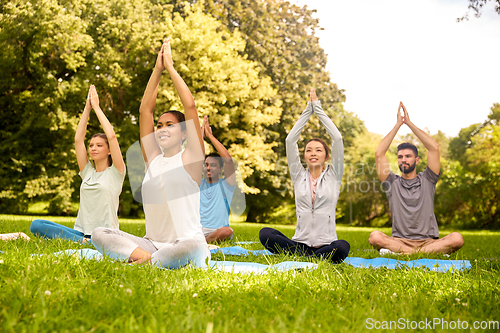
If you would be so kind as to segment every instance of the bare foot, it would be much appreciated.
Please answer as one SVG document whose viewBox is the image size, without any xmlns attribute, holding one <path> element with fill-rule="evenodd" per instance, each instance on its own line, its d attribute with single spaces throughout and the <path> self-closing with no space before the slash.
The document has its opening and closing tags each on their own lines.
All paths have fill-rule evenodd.
<svg viewBox="0 0 500 333">
<path fill-rule="evenodd" d="M 138 247 L 132 252 L 128 262 L 134 264 L 150 263 L 152 254 Z"/>
</svg>

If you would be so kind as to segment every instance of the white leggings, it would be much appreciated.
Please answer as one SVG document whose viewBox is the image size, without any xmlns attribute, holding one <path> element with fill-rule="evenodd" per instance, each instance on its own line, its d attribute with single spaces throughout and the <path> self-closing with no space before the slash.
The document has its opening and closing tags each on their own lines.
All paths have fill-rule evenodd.
<svg viewBox="0 0 500 333">
<path fill-rule="evenodd" d="M 92 232 L 91 240 L 95 248 L 103 254 L 120 261 L 128 261 L 133 251 L 139 247 L 144 250 L 152 254 L 151 263 L 159 267 L 170 269 L 174 269 L 186 266 L 190 263 L 197 268 L 206 267 L 210 260 L 210 252 L 203 236 L 186 239 L 178 240 L 172 243 L 164 243 L 164 245 L 158 248 L 151 240 L 132 235 L 119 230 L 99 227 Z"/>
</svg>

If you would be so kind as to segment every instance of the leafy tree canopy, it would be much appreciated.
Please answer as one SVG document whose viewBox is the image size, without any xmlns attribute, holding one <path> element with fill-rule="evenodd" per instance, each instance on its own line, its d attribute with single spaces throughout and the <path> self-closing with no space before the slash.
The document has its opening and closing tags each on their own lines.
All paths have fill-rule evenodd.
<svg viewBox="0 0 500 333">
<path fill-rule="evenodd" d="M 267 222 L 274 209 L 278 209 L 286 202 L 293 203 L 293 186 L 289 176 L 285 154 L 285 138 L 305 107 L 311 86 L 315 87 L 326 113 L 333 119 L 343 136 L 345 147 L 351 147 L 355 137 L 366 130 L 362 121 L 353 114 L 343 109 L 344 93 L 331 80 L 330 74 L 326 70 L 327 57 L 324 51 L 319 45 L 319 39 L 314 33 L 320 29 L 319 20 L 313 17 L 315 10 L 297 6 L 283 0 L 244 0 L 240 1 L 230 0 L 206 0 L 205 5 L 206 11 L 219 20 L 230 31 L 238 31 L 246 42 L 245 47 L 239 54 L 257 63 L 261 70 L 260 75 L 269 77 L 281 103 L 282 111 L 279 121 L 267 128 L 269 138 L 276 143 L 271 158 L 275 164 L 274 170 L 256 171 L 247 182 L 262 191 L 259 195 L 248 197 L 249 210 L 248 221 Z M 318 137 L 330 139 L 316 117 L 311 117 L 310 123 L 303 132 L 302 140 Z"/>
<path fill-rule="evenodd" d="M 74 131 L 85 102 L 88 88 L 91 83 L 96 85 L 103 109 L 114 126 L 124 153 L 139 137 L 137 121 L 140 101 L 163 38 L 168 36 L 172 37 L 175 66 L 191 88 L 201 115 L 210 115 L 214 131 L 240 163 L 243 178 L 248 177 L 255 171 L 272 169 L 272 147 L 276 144 L 269 136 L 267 127 L 278 121 L 281 113 L 280 102 L 269 78 L 261 74 L 259 66 L 240 54 L 246 44 L 237 31 L 222 29 L 220 22 L 202 12 L 201 4 L 184 7 L 182 13 L 174 13 L 172 5 L 140 0 L 102 0 L 90 1 L 40 0 L 28 2 L 14 0 L 0 3 L 0 40 L 5 47 L 1 55 L 0 104 L 2 141 L 0 162 L 3 167 L 0 173 L 0 205 L 5 213 L 26 211 L 28 201 L 32 199 L 51 200 L 50 213 L 70 212 L 71 196 L 78 184 L 73 146 Z M 165 78 L 160 88 L 157 112 L 180 107 L 180 103 L 169 80 Z M 139 206 L 133 203 L 129 187 L 126 183 L 121 198 L 124 214 L 138 213 Z M 95 116 L 89 123 L 89 132 L 100 132 L 100 127 Z M 256 187 L 246 186 L 247 192 L 257 192 Z"/>
<path fill-rule="evenodd" d="M 500 228 L 500 122 L 500 104 L 494 104 L 485 123 L 472 125 L 460 131 L 458 137 L 452 139 L 449 146 L 450 160 L 444 166 L 442 180 L 437 189 L 436 200 L 436 214 L 441 223 L 471 228 Z"/>
</svg>

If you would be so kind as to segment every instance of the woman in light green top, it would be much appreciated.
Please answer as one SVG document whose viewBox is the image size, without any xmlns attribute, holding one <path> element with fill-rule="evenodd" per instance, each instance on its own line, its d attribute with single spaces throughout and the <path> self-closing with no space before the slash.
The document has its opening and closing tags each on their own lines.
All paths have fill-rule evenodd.
<svg viewBox="0 0 500 333">
<path fill-rule="evenodd" d="M 39 219 L 33 221 L 30 228 L 31 232 L 36 236 L 50 239 L 59 238 L 82 242 L 89 240 L 92 232 L 96 227 L 106 227 L 115 229 L 119 227 L 117 214 L 119 199 L 125 174 L 125 166 L 118 142 L 112 126 L 99 106 L 99 99 L 94 85 L 91 85 L 84 110 L 81 117 L 75 136 L 75 151 L 82 181 L 80 189 L 80 205 L 76 222 L 73 229 L 53 222 Z M 93 163 L 89 161 L 84 141 L 89 117 L 91 109 L 94 109 L 105 133 L 99 133 L 93 136 L 90 141 L 88 152 Z"/>
</svg>

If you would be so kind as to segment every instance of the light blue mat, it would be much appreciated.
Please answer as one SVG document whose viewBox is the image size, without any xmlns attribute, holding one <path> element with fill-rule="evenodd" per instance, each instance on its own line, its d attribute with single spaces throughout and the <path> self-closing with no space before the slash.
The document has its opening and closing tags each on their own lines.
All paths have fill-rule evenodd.
<svg viewBox="0 0 500 333">
<path fill-rule="evenodd" d="M 209 250 L 212 254 L 221 253 L 228 255 L 242 256 L 246 256 L 250 254 L 257 255 L 274 255 L 273 253 L 267 250 L 248 250 L 243 248 L 239 246 L 235 246 L 231 247 L 226 247 Z"/>
<path fill-rule="evenodd" d="M 435 272 L 453 272 L 466 270 L 472 268 L 469 260 L 451 260 L 421 259 L 408 261 L 385 258 L 381 258 L 367 259 L 355 257 L 349 257 L 345 259 L 344 263 L 357 268 L 384 268 L 393 269 L 406 267 L 411 268 L 419 267 L 428 269 Z M 211 267 L 222 271 L 238 273 L 243 272 L 247 273 L 251 272 L 260 274 L 264 274 L 271 270 L 280 271 L 303 268 L 308 269 L 316 268 L 317 264 L 305 262 L 288 261 L 273 265 L 266 265 L 257 263 L 249 262 L 217 261 L 211 261 Z M 102 260 L 103 256 L 100 252 L 94 249 L 72 249 L 53 253 L 53 255 L 58 256 L 65 255 L 78 256 L 85 259 Z M 229 247 L 211 250 L 212 253 L 221 252 L 229 255 L 248 255 L 249 253 L 266 254 L 273 254 L 266 250 L 251 251 L 238 247 Z"/>
<path fill-rule="evenodd" d="M 102 260 L 103 256 L 100 252 L 94 249 L 86 248 L 84 249 L 70 249 L 53 253 L 52 254 L 52 255 L 57 256 L 61 256 L 65 255 L 70 256 L 77 256 L 81 258 L 87 259 L 98 260 Z M 35 254 L 33 255 L 40 256 L 42 255 L 41 254 Z"/>
<path fill-rule="evenodd" d="M 380 258 L 368 259 L 353 257 L 347 257 L 344 262 L 358 268 L 386 268 L 393 269 L 406 267 L 411 268 L 420 267 L 427 268 L 435 272 L 453 272 L 470 269 L 471 267 L 470 261 L 466 260 L 449 260 L 427 259 L 421 259 L 408 261 L 385 258 Z"/>
<path fill-rule="evenodd" d="M 218 253 L 222 253 L 226 255 L 245 256 L 250 254 L 257 255 L 275 255 L 267 250 L 256 250 L 254 251 L 245 249 L 239 246 L 230 247 L 220 248 L 209 250 L 213 254 Z M 102 254 L 98 251 L 94 249 L 86 248 L 84 249 L 70 249 L 53 253 L 53 255 L 57 256 L 66 255 L 77 255 L 83 258 L 90 259 L 102 259 Z"/>
<path fill-rule="evenodd" d="M 303 262 L 287 261 L 272 265 L 268 265 L 250 262 L 219 261 L 211 261 L 210 265 L 212 269 L 228 272 L 235 273 L 245 273 L 266 274 L 269 272 L 283 272 L 288 270 L 297 269 L 315 269 L 318 265 L 313 263 Z"/>
<path fill-rule="evenodd" d="M 276 271 L 281 272 L 293 269 L 312 269 L 317 267 L 317 264 L 312 263 L 288 261 L 273 265 L 266 265 L 257 263 L 249 262 L 218 261 L 211 261 L 210 265 L 212 269 L 216 269 L 222 271 L 234 273 L 247 273 L 266 274 L 271 271 Z M 70 256 L 77 256 L 81 258 L 92 260 L 102 260 L 103 256 L 100 252 L 94 249 L 71 249 L 52 253 L 52 255 L 59 256 L 67 255 Z"/>
<path fill-rule="evenodd" d="M 344 262 L 354 267 L 361 268 L 387 268 L 392 269 L 404 267 L 412 268 L 419 267 L 424 267 L 436 272 L 452 272 L 470 269 L 472 264 L 467 260 L 449 260 L 427 259 L 421 259 L 408 261 L 385 258 L 381 258 L 367 259 L 355 257 L 347 257 Z M 248 250 L 238 246 L 220 248 L 211 250 L 211 253 L 222 253 L 226 255 L 245 256 L 250 254 L 257 255 L 275 255 L 267 250 Z"/>
</svg>

